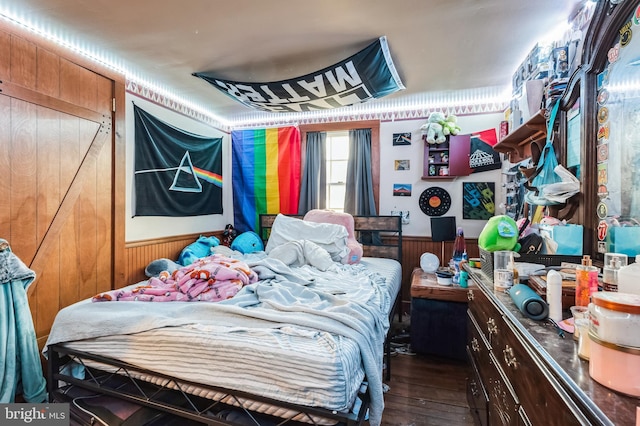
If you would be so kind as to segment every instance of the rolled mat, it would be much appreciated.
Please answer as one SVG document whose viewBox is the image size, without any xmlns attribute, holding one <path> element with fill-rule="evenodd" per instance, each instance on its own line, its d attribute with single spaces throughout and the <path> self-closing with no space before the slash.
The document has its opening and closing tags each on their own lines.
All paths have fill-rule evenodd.
<svg viewBox="0 0 640 426">
<path fill-rule="evenodd" d="M 516 306 L 526 316 L 534 320 L 540 320 L 544 319 L 548 316 L 549 308 L 546 302 L 528 286 L 524 284 L 516 284 L 509 289 L 509 293 Z"/>
</svg>

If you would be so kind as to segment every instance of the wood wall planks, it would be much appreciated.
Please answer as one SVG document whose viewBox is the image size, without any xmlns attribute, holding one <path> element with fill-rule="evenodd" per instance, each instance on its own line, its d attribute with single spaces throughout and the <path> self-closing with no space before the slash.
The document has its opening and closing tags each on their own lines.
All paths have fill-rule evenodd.
<svg viewBox="0 0 640 426">
<path fill-rule="evenodd" d="M 7 202 L 0 203 L 0 237 L 9 241 L 12 251 L 36 273 L 36 280 L 29 289 L 29 301 L 39 342 L 43 344 L 55 316 L 60 309 L 81 299 L 112 288 L 115 251 L 124 251 L 124 227 L 113 227 L 125 213 L 115 209 L 113 204 L 123 205 L 124 191 L 116 190 L 115 157 L 122 159 L 124 131 L 116 137 L 112 130 L 117 127 L 123 129 L 124 114 L 119 115 L 117 121 L 112 111 L 113 98 L 124 108 L 124 77 L 98 66 L 90 67 L 85 59 L 6 22 L 0 22 L 0 100 L 0 167 L 8 171 L 7 178 L 0 180 L 0 197 Z M 123 179 L 117 179 L 118 185 L 123 186 Z M 116 97 L 116 86 L 122 93 Z M 118 240 L 120 248 L 113 243 Z"/>
</svg>

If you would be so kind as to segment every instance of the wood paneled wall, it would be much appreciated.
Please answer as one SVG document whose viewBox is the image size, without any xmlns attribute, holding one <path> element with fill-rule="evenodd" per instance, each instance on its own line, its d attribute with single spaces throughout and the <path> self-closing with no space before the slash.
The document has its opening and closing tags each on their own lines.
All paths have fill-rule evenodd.
<svg viewBox="0 0 640 426">
<path fill-rule="evenodd" d="M 115 225 L 116 217 L 125 215 L 113 206 L 124 191 L 115 184 L 115 175 L 120 172 L 119 158 L 123 158 L 123 135 L 115 135 L 114 99 L 124 101 L 124 78 L 107 70 L 87 67 L 86 60 L 75 56 L 25 30 L 3 21 L 0 25 L 0 166 L 4 172 L 0 185 L 0 237 L 8 241 L 13 252 L 37 275 L 29 290 L 29 303 L 38 340 L 43 345 L 57 312 L 65 306 L 110 288 L 115 270 L 114 253 L 124 241 L 124 232 Z"/>
<path fill-rule="evenodd" d="M 453 253 L 453 242 L 448 242 L 442 243 L 438 242 L 434 242 L 429 238 L 425 237 L 403 236 L 403 260 L 402 265 L 403 275 L 402 290 L 403 312 L 408 313 L 411 299 L 410 293 L 411 275 L 414 268 L 420 267 L 420 258 L 423 253 L 430 252 L 438 256 L 441 266 L 446 266 Z M 477 239 L 465 239 L 467 251 L 469 257 L 479 257 L 479 251 L 477 243 Z"/>
<path fill-rule="evenodd" d="M 183 248 L 197 239 L 200 234 L 188 234 L 179 236 L 128 243 L 126 247 L 126 279 L 123 285 L 138 282 L 145 279 L 144 270 L 151 261 L 161 258 L 176 260 Z M 440 258 L 440 265 L 447 265 L 453 251 L 453 242 L 446 242 L 444 246 L 444 259 L 442 255 L 442 245 L 438 242 L 432 242 L 430 238 L 420 237 L 403 236 L 403 244 L 402 267 L 403 271 L 402 284 L 402 290 L 403 312 L 408 313 L 410 304 L 410 285 L 411 275 L 414 268 L 419 267 L 420 256 L 427 251 L 435 254 Z M 466 239 L 467 250 L 470 257 L 478 257 L 479 255 L 476 239 Z M 220 239 L 223 231 L 213 231 L 203 235 L 214 235 Z"/>
</svg>

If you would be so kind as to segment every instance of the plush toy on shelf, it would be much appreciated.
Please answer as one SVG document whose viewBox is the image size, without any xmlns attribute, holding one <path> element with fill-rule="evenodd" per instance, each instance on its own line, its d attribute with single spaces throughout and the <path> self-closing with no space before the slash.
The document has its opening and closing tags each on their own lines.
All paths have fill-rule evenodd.
<svg viewBox="0 0 640 426">
<path fill-rule="evenodd" d="M 454 115 L 445 116 L 445 114 L 441 112 L 432 112 L 429 116 L 427 121 L 428 122 L 421 126 L 421 132 L 424 137 L 425 135 L 426 142 L 432 144 L 439 144 L 445 142 L 448 135 L 457 135 L 461 129 L 457 124 L 457 117 Z"/>
<path fill-rule="evenodd" d="M 442 124 L 445 120 L 445 115 L 441 112 L 432 112 L 429 116 L 427 121 L 421 128 L 422 135 L 426 136 L 426 141 L 431 144 L 437 144 L 445 142 L 446 138 L 443 132 L 443 126 Z"/>
<path fill-rule="evenodd" d="M 442 124 L 443 126 L 443 132 L 445 136 L 450 135 L 457 135 L 461 129 L 460 127 L 457 123 L 457 118 L 455 115 L 451 114 L 446 117 L 446 118 Z"/>
</svg>

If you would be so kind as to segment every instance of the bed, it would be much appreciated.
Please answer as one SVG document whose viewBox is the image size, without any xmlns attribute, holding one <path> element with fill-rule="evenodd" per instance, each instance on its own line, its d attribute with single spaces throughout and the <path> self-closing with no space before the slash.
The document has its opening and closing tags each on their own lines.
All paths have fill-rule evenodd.
<svg viewBox="0 0 640 426">
<path fill-rule="evenodd" d="M 364 243 L 362 260 L 353 266 L 336 262 L 326 272 L 310 266 L 291 267 L 278 263 L 262 252 L 242 258 L 261 277 L 257 282 L 244 286 L 233 298 L 216 303 L 198 302 L 145 303 L 141 302 L 117 302 L 95 303 L 85 300 L 62 310 L 56 318 L 45 349 L 48 360 L 48 389 L 51 400 L 64 400 L 65 389 L 71 386 L 121 398 L 207 424 L 362 424 L 367 417 L 371 424 L 378 424 L 383 410 L 383 358 L 386 354 L 387 376 L 390 368 L 389 345 L 386 336 L 391 318 L 397 308 L 401 284 L 402 229 L 400 216 L 354 217 L 356 235 L 370 241 L 373 233 L 383 236 L 377 244 Z M 278 215 L 261 215 L 259 233 L 267 239 Z M 168 400 L 165 396 L 168 390 L 174 396 Z"/>
</svg>

